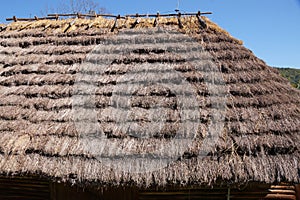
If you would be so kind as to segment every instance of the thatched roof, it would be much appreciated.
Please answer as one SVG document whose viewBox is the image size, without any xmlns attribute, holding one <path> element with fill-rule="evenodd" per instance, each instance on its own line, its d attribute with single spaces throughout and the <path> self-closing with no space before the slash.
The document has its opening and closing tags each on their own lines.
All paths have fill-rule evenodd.
<svg viewBox="0 0 300 200">
<path fill-rule="evenodd" d="M 177 18 L 161 18 L 155 28 L 153 19 L 143 19 L 134 27 L 135 19 L 119 19 L 117 27 L 113 31 L 114 21 L 101 18 L 85 19 L 53 21 L 19 22 L 12 23 L 0 32 L 0 174 L 6 175 L 19 174 L 39 174 L 54 179 L 79 183 L 116 184 L 131 184 L 142 186 L 173 184 L 212 184 L 220 181 L 224 183 L 239 183 L 247 181 L 257 181 L 270 183 L 282 181 L 300 182 L 300 92 L 290 86 L 287 80 L 281 77 L 277 71 L 268 66 L 229 34 L 205 18 L 207 29 L 200 27 L 196 17 L 186 17 L 181 19 L 183 27 L 179 28 Z M 173 155 L 172 161 L 160 168 L 155 165 L 147 164 L 158 168 L 144 171 L 135 171 L 137 157 L 151 154 L 156 145 L 164 148 L 160 153 L 152 154 L 161 158 L 170 156 L 170 150 L 182 149 L 183 143 L 172 143 L 180 133 L 176 132 L 182 127 L 190 142 L 185 150 Z M 76 103 L 89 92 L 79 91 L 82 82 L 88 82 L 97 86 L 94 92 L 94 103 L 83 106 Z M 130 95 L 130 111 L 125 109 L 125 116 L 118 104 L 114 104 L 114 95 L 119 94 L 121 99 L 126 97 L 125 91 L 129 88 L 135 88 Z M 145 75 L 145 70 L 153 81 L 159 73 L 158 79 L 171 82 L 175 89 L 155 84 L 145 85 L 141 84 L 139 74 Z M 194 92 L 185 111 L 180 111 L 180 90 L 187 91 L 185 83 Z M 219 134 L 209 149 L 202 149 L 212 141 L 206 140 L 212 129 Z M 97 58 L 108 62 L 104 70 L 97 68 Z M 92 117 L 96 118 L 96 122 L 101 126 L 101 134 L 93 129 Z M 156 113 L 164 113 L 165 121 L 156 121 L 150 118 L 160 119 Z M 178 77 L 184 79 L 182 87 L 176 87 Z M 214 64 L 196 66 L 199 60 Z M 113 152 L 114 148 L 121 149 L 120 158 Z M 145 139 L 138 136 L 142 133 L 151 134 Z M 183 121 L 185 112 L 193 116 Z M 92 116 L 85 115 L 87 109 L 91 109 Z M 91 74 L 97 74 L 96 78 L 89 79 Z M 84 122 L 80 121 L 82 115 L 87 118 Z M 119 116 L 127 117 L 122 122 Z M 154 45 L 158 41 L 164 41 L 159 45 Z M 104 138 L 97 135 L 105 134 Z M 198 50 L 192 52 L 189 48 Z M 79 78 L 88 78 L 84 81 Z"/>
</svg>

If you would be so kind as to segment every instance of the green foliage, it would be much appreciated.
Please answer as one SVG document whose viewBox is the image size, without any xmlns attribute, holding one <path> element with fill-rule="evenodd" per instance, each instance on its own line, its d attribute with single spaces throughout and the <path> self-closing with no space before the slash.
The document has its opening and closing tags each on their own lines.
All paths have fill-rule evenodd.
<svg viewBox="0 0 300 200">
<path fill-rule="evenodd" d="M 296 89 L 300 89 L 300 69 L 288 68 L 277 68 L 282 76 L 288 79 L 293 87 L 298 88 Z"/>
</svg>

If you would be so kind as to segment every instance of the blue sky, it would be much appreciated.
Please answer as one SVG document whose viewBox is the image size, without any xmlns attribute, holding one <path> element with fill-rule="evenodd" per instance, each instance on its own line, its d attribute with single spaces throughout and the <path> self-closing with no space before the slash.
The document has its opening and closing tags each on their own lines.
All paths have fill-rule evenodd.
<svg viewBox="0 0 300 200">
<path fill-rule="evenodd" d="M 197 0 L 181 0 L 179 4 L 179 9 L 183 12 L 191 12 L 199 10 L 204 11 L 211 11 L 214 13 L 208 17 L 230 33 L 235 37 L 244 41 L 244 45 L 251 50 L 260 58 L 267 62 L 270 66 L 289 67 L 293 67 L 300 68 L 300 0 Z M 115 0 L 94 0 L 107 9 L 110 13 L 117 14 L 154 13 L 158 12 L 163 13 L 172 12 L 177 6 L 178 0 Z M 47 10 L 54 10 L 64 2 L 68 2 L 68 0 L 5 0 L 1 2 L 0 13 L 0 22 L 5 22 L 5 18 L 15 16 L 20 17 L 41 16 L 41 13 Z"/>
</svg>

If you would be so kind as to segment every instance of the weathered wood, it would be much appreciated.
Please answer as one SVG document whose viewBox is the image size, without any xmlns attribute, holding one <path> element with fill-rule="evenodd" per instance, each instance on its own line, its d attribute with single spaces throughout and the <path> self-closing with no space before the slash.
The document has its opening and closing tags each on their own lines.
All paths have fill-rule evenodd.
<svg viewBox="0 0 300 200">
<path fill-rule="evenodd" d="M 66 199 L 64 200 L 77 198 L 84 199 L 133 199 L 149 200 L 156 199 L 172 199 L 176 200 L 187 199 L 226 199 L 229 194 L 230 199 L 277 199 L 296 200 L 295 186 L 284 184 L 271 186 L 267 184 L 250 183 L 241 188 L 232 187 L 230 190 L 230 195 L 228 192 L 228 187 L 222 186 L 211 188 L 203 186 L 194 186 L 166 188 L 163 190 L 158 191 L 152 190 L 139 190 L 134 187 L 114 187 L 106 188 L 101 192 L 98 190 L 91 188 L 83 188 L 76 186 L 72 186 L 68 184 L 55 183 L 51 183 L 45 179 L 37 177 L 18 177 L 10 178 L 0 177 L 0 199 L 10 198 L 13 199 L 36 199 Z"/>
<path fill-rule="evenodd" d="M 57 200 L 56 185 L 56 183 L 50 183 L 50 199 L 53 200 Z"/>
<path fill-rule="evenodd" d="M 53 20 L 53 19 L 57 20 L 57 17 L 44 17 L 38 18 L 40 17 L 28 18 L 18 18 L 14 16 L 13 18 L 6 18 L 6 21 L 16 21 L 14 22 L 21 21 L 31 21 L 44 20 L 48 19 L 49 20 Z"/>
<path fill-rule="evenodd" d="M 72 13 L 74 14 L 48 14 L 48 16 L 55 16 L 68 17 L 72 17 L 72 16 L 80 18 L 81 17 L 96 17 L 100 16 L 105 17 L 110 17 L 114 18 L 118 16 L 119 15 L 107 14 L 82 14 L 78 13 L 76 14 Z M 125 18 L 124 16 L 123 18 Z"/>
<path fill-rule="evenodd" d="M 296 197 L 297 200 L 300 200 L 300 184 L 296 184 L 298 185 L 295 185 Z"/>
<path fill-rule="evenodd" d="M 272 184 L 271 189 L 284 189 L 291 190 L 295 190 L 295 186 L 291 185 L 273 185 Z"/>
<path fill-rule="evenodd" d="M 33 199 L 35 200 L 50 199 L 50 191 L 49 182 L 42 178 L 38 177 L 31 177 L 15 176 L 10 178 L 4 177 L 0 177 L 0 199 Z"/>
<path fill-rule="evenodd" d="M 134 18 L 143 17 L 159 17 L 157 16 L 166 17 L 186 16 L 189 16 L 196 15 L 196 16 L 212 14 L 212 12 L 202 12 L 198 11 L 197 13 L 180 13 L 162 14 L 156 13 L 158 14 L 131 14 L 123 16 L 110 14 L 83 14 L 79 13 L 61 14 L 58 13 L 54 14 L 50 14 L 46 15 L 49 17 L 42 17 L 40 18 L 36 16 L 33 18 L 18 18 L 15 16 L 14 16 L 11 18 L 6 18 L 6 21 L 16 21 L 14 22 L 21 21 L 32 21 L 43 20 L 47 19 L 54 20 L 52 19 L 58 20 L 60 16 L 61 17 L 74 17 L 81 18 L 86 17 L 95 18 L 101 16 L 103 17 L 120 18 L 124 19 L 128 17 Z"/>
<path fill-rule="evenodd" d="M 279 194 L 269 194 L 267 195 L 263 198 L 268 199 L 277 199 L 292 200 L 296 200 L 296 196 L 294 195 Z"/>
<path fill-rule="evenodd" d="M 241 188 L 231 187 L 229 195 L 230 199 L 270 199 L 274 198 L 285 199 L 296 199 L 294 188 L 294 186 L 286 184 L 278 185 L 274 185 L 254 183 L 249 183 Z M 174 200 L 181 199 L 226 199 L 228 196 L 227 186 L 222 187 L 214 188 L 201 187 L 196 189 L 192 189 L 188 187 L 184 188 L 180 188 L 162 191 L 140 191 L 140 199 L 148 200 L 153 199 L 176 199 Z"/>
<path fill-rule="evenodd" d="M 208 15 L 213 13 L 211 12 L 201 12 L 200 11 L 196 13 L 179 13 L 163 14 L 158 14 L 160 13 L 154 14 L 130 14 L 125 16 L 128 17 L 133 17 L 131 18 L 138 17 L 159 17 L 157 16 L 162 17 L 173 17 L 171 16 L 175 17 L 179 15 L 183 16 L 187 16 L 198 15 L 200 13 L 200 15 Z"/>
<path fill-rule="evenodd" d="M 290 190 L 276 189 L 277 190 L 273 189 L 268 190 L 272 193 L 288 194 L 291 194 L 295 195 L 296 194 L 295 190 Z"/>
</svg>

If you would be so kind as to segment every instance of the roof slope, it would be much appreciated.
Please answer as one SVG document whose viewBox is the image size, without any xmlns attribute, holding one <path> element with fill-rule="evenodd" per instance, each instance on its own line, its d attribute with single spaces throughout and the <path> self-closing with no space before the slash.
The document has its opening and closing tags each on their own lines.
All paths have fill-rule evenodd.
<svg viewBox="0 0 300 200">
<path fill-rule="evenodd" d="M 140 27 L 154 32 L 153 19 L 143 19 L 135 28 L 131 29 L 134 20 L 119 20 L 118 30 L 111 32 L 114 21 L 98 18 L 94 20 L 77 20 L 73 25 L 70 20 L 60 21 L 43 21 L 23 23 L 18 22 L 10 24 L 0 35 L 0 174 L 20 173 L 38 173 L 54 178 L 78 182 L 84 181 L 106 184 L 136 184 L 140 186 L 175 184 L 202 184 L 213 183 L 221 180 L 227 183 L 234 183 L 248 181 L 259 181 L 271 183 L 278 181 L 300 182 L 300 154 L 299 150 L 300 132 L 300 92 L 290 86 L 287 80 L 283 78 L 273 69 L 256 57 L 237 40 L 206 19 L 208 26 L 207 30 L 199 28 L 196 17 L 182 18 L 183 29 L 179 30 L 177 18 L 161 18 L 158 26 L 171 30 L 170 34 L 144 34 Z M 102 144 L 99 138 L 84 137 L 74 121 L 72 110 L 77 81 L 81 63 L 93 63 L 91 54 L 97 45 L 108 44 L 107 49 L 113 48 L 115 34 L 122 42 L 120 49 L 130 49 L 130 53 L 123 55 L 117 52 L 111 51 L 106 56 L 114 60 L 96 80 L 97 89 L 95 93 L 95 110 L 98 122 L 102 127 L 108 141 L 114 145 L 127 147 L 132 142 L 137 147 L 126 152 L 133 156 L 149 152 L 148 145 L 159 143 L 165 144 L 176 135 L 176 131 L 181 124 L 178 100 L 178 96 L 169 89 L 155 85 L 142 87 L 135 90 L 131 100 L 132 112 L 136 117 L 131 122 L 133 132 L 143 132 L 146 126 L 149 132 L 158 128 L 159 124 L 147 121 L 147 116 L 153 116 L 158 110 L 153 109 L 157 104 L 167 115 L 165 126 L 145 141 L 121 131 L 114 119 L 119 112 L 113 110 L 119 108 L 111 102 L 115 85 L 125 85 L 119 77 L 129 72 L 132 66 L 139 68 L 148 67 L 154 73 L 160 73 L 167 65 L 172 67 L 195 89 L 198 106 L 190 110 L 199 110 L 199 117 L 196 122 L 197 130 L 192 146 L 176 159 L 163 168 L 143 173 L 131 173 L 131 171 L 119 171 L 98 158 L 95 151 L 88 149 Z M 177 55 L 164 50 L 151 49 L 151 42 L 159 40 L 170 41 L 160 48 L 185 49 L 174 37 L 178 37 L 181 41 L 191 38 L 199 42 L 200 50 L 209 53 L 209 59 L 217 66 L 213 74 L 222 78 L 223 83 L 217 84 L 226 94 L 224 126 L 219 132 L 218 138 L 213 147 L 205 156 L 199 157 L 199 149 L 209 131 L 209 125 L 216 110 L 211 100 L 219 96 L 210 90 L 205 78 L 210 72 L 204 67 L 197 70 L 183 59 L 192 55 Z M 147 48 L 135 41 L 148 41 Z M 186 33 L 177 35 L 175 31 Z M 171 76 L 164 77 L 170 80 Z"/>
</svg>

